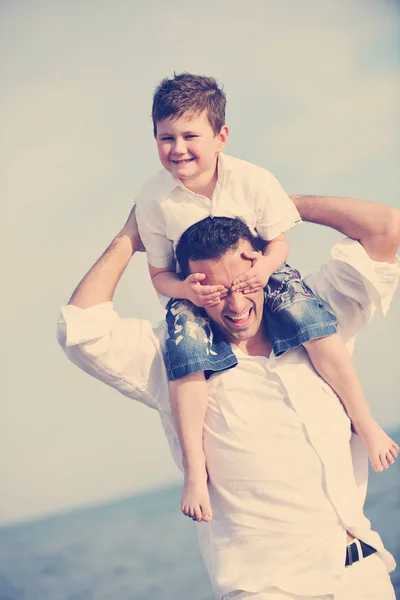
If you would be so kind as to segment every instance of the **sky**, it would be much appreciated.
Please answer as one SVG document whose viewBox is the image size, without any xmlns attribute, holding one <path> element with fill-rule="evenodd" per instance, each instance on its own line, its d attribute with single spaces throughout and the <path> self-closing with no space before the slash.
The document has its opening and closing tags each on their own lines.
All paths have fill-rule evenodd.
<svg viewBox="0 0 400 600">
<path fill-rule="evenodd" d="M 394 0 L 279 0 L 170 1 L 84 0 L 77 2 L 25 0 L 0 2 L 1 110 L 0 158 L 3 169 L 1 185 L 7 211 L 3 250 L 5 281 L 4 335 L 0 342 L 5 370 L 2 382 L 0 453 L 0 523 L 14 522 L 165 485 L 181 478 L 171 458 L 156 412 L 131 401 L 69 364 L 55 340 L 56 326 L 60 305 L 66 303 L 76 285 L 121 227 L 143 182 L 160 168 L 150 118 L 153 89 L 162 78 L 183 71 L 214 76 L 223 85 L 228 98 L 227 121 L 231 134 L 227 152 L 271 170 L 288 192 L 352 196 L 399 206 L 400 7 Z M 354 360 L 374 415 L 388 429 L 400 428 L 398 401 L 399 375 L 396 345 L 400 319 L 399 293 L 390 312 L 360 336 Z M 114 302 L 121 315 L 147 318 L 155 325 L 164 315 L 151 285 L 144 256 L 133 258 L 118 288 Z M 341 237 L 334 231 L 306 223 L 291 233 L 290 262 L 305 274 L 329 259 L 329 247 Z"/>
</svg>

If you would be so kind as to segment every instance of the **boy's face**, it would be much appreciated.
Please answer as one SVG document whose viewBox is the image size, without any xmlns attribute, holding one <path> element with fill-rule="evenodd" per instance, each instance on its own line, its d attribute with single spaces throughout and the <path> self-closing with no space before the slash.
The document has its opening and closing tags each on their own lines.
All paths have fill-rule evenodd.
<svg viewBox="0 0 400 600">
<path fill-rule="evenodd" d="M 156 139 L 160 160 L 164 168 L 186 185 L 193 183 L 204 175 L 209 173 L 211 177 L 216 169 L 216 162 L 218 154 L 227 144 L 229 131 L 227 127 L 223 126 L 219 134 L 215 134 L 208 120 L 207 113 L 204 111 L 194 116 L 186 114 L 177 119 L 165 119 L 157 123 L 157 132 Z"/>
</svg>

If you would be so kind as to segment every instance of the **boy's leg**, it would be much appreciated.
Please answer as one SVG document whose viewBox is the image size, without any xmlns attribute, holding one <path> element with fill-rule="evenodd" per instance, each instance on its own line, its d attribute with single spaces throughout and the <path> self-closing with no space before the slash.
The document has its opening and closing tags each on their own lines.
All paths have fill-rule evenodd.
<svg viewBox="0 0 400 600">
<path fill-rule="evenodd" d="M 372 417 L 355 369 L 350 356 L 339 334 L 335 334 L 328 337 L 313 339 L 303 344 L 307 351 L 314 368 L 333 389 L 337 394 L 342 402 L 353 425 L 355 432 L 359 435 L 366 447 L 374 471 L 381 471 L 393 463 L 399 451 L 399 447 L 382 429 Z"/>
<path fill-rule="evenodd" d="M 207 383 L 203 372 L 197 372 L 180 379 L 169 382 L 169 391 L 171 404 L 181 448 L 184 471 L 184 485 L 181 504 L 181 510 L 187 516 L 197 521 L 211 521 L 212 513 L 207 484 L 207 475 L 205 459 L 203 448 L 203 428 L 208 400 Z"/>
<path fill-rule="evenodd" d="M 268 328 L 273 344 L 274 353 L 278 355 L 300 345 L 305 347 L 316 370 L 334 390 L 342 402 L 352 422 L 353 426 L 365 445 L 374 470 L 381 471 L 394 462 L 400 447 L 388 437 L 372 417 L 350 356 L 341 338 L 337 333 L 337 323 L 335 318 L 319 301 L 301 279 L 300 272 L 285 264 L 271 276 L 266 291 L 266 316 Z"/>
<path fill-rule="evenodd" d="M 212 514 L 207 484 L 207 475 L 203 445 L 203 425 L 208 402 L 208 390 L 204 372 L 213 373 L 233 367 L 237 364 L 237 360 L 229 344 L 224 340 L 215 339 L 210 323 L 203 313 L 188 301 L 172 299 L 168 304 L 166 319 L 168 330 L 164 356 L 169 382 L 170 399 L 182 452 L 185 479 L 181 505 L 182 512 L 193 519 L 208 521 L 212 518 Z"/>
</svg>

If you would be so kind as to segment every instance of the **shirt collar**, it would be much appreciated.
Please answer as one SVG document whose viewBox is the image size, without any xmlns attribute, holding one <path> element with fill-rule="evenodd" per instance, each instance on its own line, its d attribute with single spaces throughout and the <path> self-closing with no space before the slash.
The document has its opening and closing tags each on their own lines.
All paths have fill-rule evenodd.
<svg viewBox="0 0 400 600">
<path fill-rule="evenodd" d="M 183 189 L 187 189 L 185 187 L 180 180 L 173 176 L 170 172 L 165 169 L 164 172 L 164 178 L 165 182 L 168 187 L 168 191 L 171 192 L 176 188 L 179 187 Z"/>
<path fill-rule="evenodd" d="M 232 165 L 230 156 L 227 155 L 221 152 L 219 155 L 218 160 L 218 165 L 219 173 L 224 173 L 233 169 L 233 165 Z"/>
</svg>

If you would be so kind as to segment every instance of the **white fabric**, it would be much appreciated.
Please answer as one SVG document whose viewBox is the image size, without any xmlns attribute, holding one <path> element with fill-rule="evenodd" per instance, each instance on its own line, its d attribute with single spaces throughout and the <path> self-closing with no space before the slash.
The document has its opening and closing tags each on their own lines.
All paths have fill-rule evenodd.
<svg viewBox="0 0 400 600">
<path fill-rule="evenodd" d="M 288 593 L 277 588 L 268 588 L 261 592 L 254 593 L 243 591 L 234 592 L 223 597 L 222 600 L 396 600 L 395 593 L 386 568 L 385 564 L 377 553 L 365 559 L 358 562 L 349 567 L 344 569 L 342 580 L 337 593 L 318 596 L 307 596 Z"/>
<path fill-rule="evenodd" d="M 268 241 L 301 222 L 300 216 L 294 204 L 271 173 L 255 165 L 236 158 L 220 154 L 218 162 L 218 179 L 212 201 L 206 197 L 192 192 L 166 170 L 162 170 L 146 183 L 136 197 L 136 215 L 141 238 L 146 248 L 148 261 L 153 267 L 162 268 L 174 266 L 176 245 L 184 231 L 195 223 L 209 216 L 239 217 L 246 223 L 254 234 Z"/>
<path fill-rule="evenodd" d="M 339 593 L 345 556 L 345 529 L 376 548 L 388 571 L 394 569 L 394 560 L 384 548 L 378 534 L 372 531 L 362 509 L 365 497 L 368 468 L 367 458 L 358 436 L 351 436 L 348 418 L 334 393 L 313 370 L 304 351 L 300 348 L 277 358 L 250 357 L 237 350 L 239 366 L 211 378 L 204 437 L 207 462 L 211 473 L 210 491 L 215 517 L 211 523 L 198 525 L 200 546 L 217 599 L 240 589 L 256 595 L 268 586 L 275 586 L 284 591 L 311 596 Z M 181 455 L 168 399 L 166 374 L 161 351 L 166 332 L 164 324 L 153 330 L 145 320 L 120 319 L 109 302 L 99 306 L 84 310 L 69 306 L 63 307 L 59 327 L 59 340 L 68 357 L 84 370 L 130 397 L 145 403 L 158 411 L 175 461 L 181 466 Z M 358 242 L 346 240 L 333 248 L 333 261 L 305 280 L 315 293 L 326 302 L 338 318 L 340 333 L 351 348 L 357 333 L 370 319 L 376 307 L 386 311 L 399 279 L 400 265 L 372 262 Z M 262 404 L 262 398 L 276 407 L 280 397 L 286 405 L 287 422 L 283 423 L 283 412 L 279 413 L 289 447 L 293 433 L 297 446 L 292 448 L 292 459 L 281 443 L 280 454 L 263 451 L 267 413 Z M 278 507 L 284 481 L 291 487 L 281 512 Z M 271 535 L 278 547 L 272 557 L 266 556 L 265 547 L 272 548 Z M 308 497 L 303 479 L 311 485 L 317 497 Z M 279 460 L 285 450 L 285 463 L 280 473 Z M 316 480 L 322 483 L 323 494 L 316 492 Z M 285 537 L 291 541 L 285 551 L 281 542 Z M 279 483 L 272 493 L 270 478 Z M 296 497 L 294 490 L 298 484 L 302 492 Z M 297 451 L 304 459 L 297 460 Z"/>
<path fill-rule="evenodd" d="M 209 402 L 204 431 L 204 446 L 211 485 L 211 496 L 214 518 L 206 529 L 212 540 L 211 569 L 218 565 L 217 590 L 226 593 L 233 589 L 244 589 L 255 592 L 263 588 L 266 583 L 292 592 L 311 593 L 325 593 L 335 588 L 337 575 L 342 571 L 344 559 L 342 553 L 340 565 L 335 564 L 339 549 L 345 547 L 345 532 L 335 507 L 325 490 L 325 472 L 319 456 L 309 441 L 309 434 L 288 395 L 286 382 L 277 368 L 277 358 L 251 357 L 234 347 L 239 363 L 234 369 L 214 375 L 210 382 Z M 329 447 L 343 446 L 347 469 L 352 475 L 352 465 L 349 445 L 350 429 L 347 418 L 342 419 L 344 411 L 340 408 L 341 414 L 336 416 L 337 428 L 324 434 L 331 439 Z M 313 395 L 317 403 L 327 404 L 321 380 L 317 379 Z M 304 379 L 313 370 L 304 356 Z"/>
</svg>

